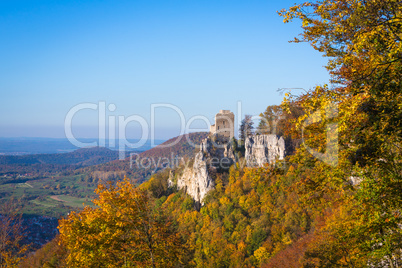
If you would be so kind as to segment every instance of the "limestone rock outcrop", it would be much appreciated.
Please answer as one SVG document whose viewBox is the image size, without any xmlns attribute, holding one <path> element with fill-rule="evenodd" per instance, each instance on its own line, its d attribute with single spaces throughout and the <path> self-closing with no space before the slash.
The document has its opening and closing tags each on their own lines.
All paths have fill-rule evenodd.
<svg viewBox="0 0 402 268">
<path fill-rule="evenodd" d="M 231 159 L 234 162 L 238 161 L 235 155 L 235 150 L 237 149 L 232 147 L 235 146 L 237 146 L 237 143 L 234 145 L 230 142 L 228 142 L 224 147 L 224 151 L 223 153 L 224 157 Z"/>
<path fill-rule="evenodd" d="M 214 188 L 214 182 L 210 175 L 208 171 L 208 165 L 207 160 L 208 154 L 208 141 L 207 139 L 203 141 L 200 147 L 200 151 L 195 155 L 194 162 L 192 166 L 185 167 L 184 171 L 177 179 L 177 185 L 178 189 L 184 189 L 186 193 L 193 197 L 194 200 L 200 204 L 202 204 L 202 201 L 207 193 Z"/>
<path fill-rule="evenodd" d="M 283 160 L 285 156 L 285 142 L 283 138 L 272 134 L 268 135 L 257 135 L 246 138 L 245 143 L 245 153 L 246 165 L 249 167 L 261 167 L 268 163 L 271 164 L 275 163 L 276 160 Z"/>
<path fill-rule="evenodd" d="M 193 163 L 184 167 L 184 170 L 175 174 L 171 174 L 169 180 L 169 185 L 176 185 L 178 189 L 182 189 L 195 200 L 196 204 L 201 205 L 203 204 L 203 200 L 207 193 L 214 188 L 214 176 L 220 169 L 228 169 L 233 164 L 233 160 L 231 158 L 225 157 L 226 144 L 227 140 L 223 141 L 216 137 L 212 141 L 212 137 L 207 137 L 200 145 L 200 151 L 195 154 L 194 161 Z"/>
<path fill-rule="evenodd" d="M 235 141 L 230 141 L 226 138 L 221 140 L 217 135 L 204 139 L 200 145 L 200 149 L 195 155 L 193 162 L 190 161 L 183 169 L 171 171 L 168 182 L 170 187 L 176 185 L 178 189 L 182 189 L 195 200 L 198 209 L 204 204 L 203 200 L 209 191 L 214 190 L 216 174 L 229 169 L 232 164 L 238 161 L 237 156 L 239 149 Z M 246 139 L 245 144 L 245 155 L 246 165 L 250 167 L 263 166 L 267 163 L 273 164 L 277 160 L 282 160 L 285 156 L 285 142 L 283 138 L 275 135 L 257 135 Z"/>
<path fill-rule="evenodd" d="M 357 186 L 361 183 L 363 179 L 360 177 L 355 176 L 351 176 L 350 175 L 349 180 L 352 186 Z"/>
</svg>

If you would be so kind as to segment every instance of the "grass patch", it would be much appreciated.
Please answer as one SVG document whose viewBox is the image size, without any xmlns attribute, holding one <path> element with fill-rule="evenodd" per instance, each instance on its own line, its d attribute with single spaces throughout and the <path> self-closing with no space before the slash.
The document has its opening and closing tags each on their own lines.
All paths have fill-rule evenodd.
<svg viewBox="0 0 402 268">
<path fill-rule="evenodd" d="M 17 203 L 23 213 L 29 215 L 39 215 L 55 217 L 59 218 L 66 215 L 73 210 L 80 210 L 84 207 L 83 203 L 92 207 L 95 207 L 91 200 L 95 197 L 94 190 L 96 186 L 95 183 L 89 183 L 82 179 L 81 176 L 64 176 L 57 175 L 53 176 L 46 176 L 30 180 L 26 182 L 0 184 L 0 202 L 5 202 L 8 200 L 12 200 Z M 56 200 L 51 198 L 52 196 L 57 198 Z"/>
<path fill-rule="evenodd" d="M 17 188 L 33 188 L 30 184 L 26 183 L 18 183 L 14 186 Z"/>
<path fill-rule="evenodd" d="M 52 196 L 54 201 L 59 202 L 63 202 L 63 204 L 67 206 L 74 207 L 82 208 L 86 205 L 93 207 L 95 206 L 92 202 L 85 198 L 79 198 L 66 195 L 54 195 L 56 196 Z M 56 201 L 57 199 L 62 200 L 60 201 Z"/>
</svg>

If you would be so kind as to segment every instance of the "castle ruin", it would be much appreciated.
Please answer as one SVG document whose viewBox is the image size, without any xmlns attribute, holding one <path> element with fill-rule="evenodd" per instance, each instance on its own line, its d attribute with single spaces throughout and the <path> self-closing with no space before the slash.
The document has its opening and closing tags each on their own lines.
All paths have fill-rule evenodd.
<svg viewBox="0 0 402 268">
<path fill-rule="evenodd" d="M 229 110 L 220 110 L 220 112 L 215 115 L 215 124 L 210 126 L 210 130 L 211 134 L 219 135 L 222 136 L 230 138 L 234 137 L 234 113 Z"/>
</svg>

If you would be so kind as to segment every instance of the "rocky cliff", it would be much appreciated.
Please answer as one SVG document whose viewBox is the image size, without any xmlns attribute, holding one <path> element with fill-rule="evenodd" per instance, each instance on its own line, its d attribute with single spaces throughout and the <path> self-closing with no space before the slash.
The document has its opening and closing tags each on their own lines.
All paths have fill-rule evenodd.
<svg viewBox="0 0 402 268">
<path fill-rule="evenodd" d="M 234 148 L 238 144 L 224 140 L 220 140 L 217 136 L 205 138 L 200 145 L 200 150 L 195 154 L 194 161 L 182 169 L 174 171 L 170 174 L 169 181 L 170 186 L 176 185 L 178 189 L 182 189 L 193 198 L 198 206 L 203 205 L 203 200 L 209 191 L 214 189 L 216 173 L 222 172 L 229 169 L 232 164 L 236 162 L 239 148 Z M 262 166 L 267 163 L 271 164 L 278 160 L 284 159 L 285 153 L 285 143 L 282 137 L 279 138 L 275 135 L 258 135 L 246 139 L 245 144 L 245 155 L 246 165 L 250 167 L 258 166 Z"/>
<path fill-rule="evenodd" d="M 175 171 L 170 174 L 169 185 L 176 185 L 178 189 L 182 189 L 194 199 L 198 205 L 203 205 L 203 200 L 207 193 L 214 188 L 214 181 L 216 173 L 220 172 L 224 169 L 228 169 L 233 164 L 233 160 L 229 157 L 225 156 L 227 150 L 226 148 L 227 140 L 221 140 L 215 136 L 204 139 L 200 145 L 200 150 L 195 154 L 193 163 L 188 164 L 182 171 L 178 170 Z"/>
<path fill-rule="evenodd" d="M 185 167 L 183 172 L 177 179 L 177 185 L 178 189 L 184 189 L 185 192 L 194 198 L 197 203 L 202 204 L 202 201 L 207 193 L 214 188 L 214 182 L 210 175 L 210 173 L 208 170 L 208 163 L 207 159 L 209 155 L 208 149 L 209 141 L 207 138 L 201 145 L 200 151 L 195 155 L 194 162 L 192 166 Z"/>
<path fill-rule="evenodd" d="M 246 165 L 249 167 L 261 167 L 268 163 L 273 164 L 278 160 L 283 160 L 285 156 L 285 142 L 283 137 L 279 137 L 275 135 L 271 134 L 272 135 L 257 135 L 249 137 L 245 140 L 245 153 Z"/>
</svg>

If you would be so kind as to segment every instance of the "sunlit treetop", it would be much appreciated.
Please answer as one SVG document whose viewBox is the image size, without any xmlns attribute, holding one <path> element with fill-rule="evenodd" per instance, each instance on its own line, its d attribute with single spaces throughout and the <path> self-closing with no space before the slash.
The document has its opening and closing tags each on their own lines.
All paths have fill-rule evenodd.
<svg viewBox="0 0 402 268">
<path fill-rule="evenodd" d="M 338 1 L 326 1 L 306 2 L 278 12 L 284 19 L 285 24 L 295 18 L 301 19 L 303 31 L 299 38 L 295 38 L 292 42 L 308 42 L 325 56 L 330 58 L 327 68 L 330 72 L 334 81 L 344 84 L 351 82 L 357 82 L 361 85 L 365 83 L 364 80 L 374 73 L 389 71 L 395 64 L 400 65 L 402 58 L 402 47 L 401 43 L 402 33 L 402 6 L 399 0 L 366 1 L 362 0 L 342 0 Z"/>
</svg>

